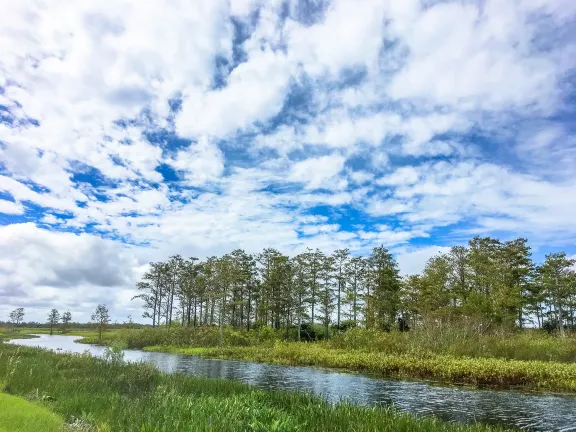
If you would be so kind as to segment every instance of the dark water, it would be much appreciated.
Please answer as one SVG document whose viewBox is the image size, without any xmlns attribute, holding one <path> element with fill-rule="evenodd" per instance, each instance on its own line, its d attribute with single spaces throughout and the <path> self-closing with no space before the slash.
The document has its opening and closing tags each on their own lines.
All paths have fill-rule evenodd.
<svg viewBox="0 0 576 432">
<path fill-rule="evenodd" d="M 482 422 L 533 431 L 576 431 L 576 397 L 566 396 L 527 394 L 509 391 L 477 390 L 437 386 L 422 382 L 410 382 L 383 379 L 322 369 L 259 364 L 241 361 L 203 359 L 199 357 L 160 353 L 150 353 L 134 350 L 127 350 L 124 358 L 129 361 L 147 361 L 168 373 L 181 372 L 192 375 L 240 380 L 258 388 L 303 391 L 321 395 L 332 401 L 344 399 L 363 405 L 393 405 L 401 410 L 420 415 L 434 415 L 444 420 L 459 422 Z M 21 345 L 34 346 L 69 352 L 81 353 L 87 350 L 99 357 L 105 348 L 91 345 L 78 344 L 73 341 L 79 337 L 41 335 L 38 339 L 14 340 L 10 342 Z"/>
</svg>

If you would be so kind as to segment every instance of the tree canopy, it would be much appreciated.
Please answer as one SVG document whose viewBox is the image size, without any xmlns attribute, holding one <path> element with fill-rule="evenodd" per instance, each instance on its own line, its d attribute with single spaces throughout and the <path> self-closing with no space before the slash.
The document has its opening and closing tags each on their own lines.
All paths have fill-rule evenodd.
<svg viewBox="0 0 576 432">
<path fill-rule="evenodd" d="M 210 257 L 202 261 L 195 258 L 186 259 L 177 255 L 164 262 L 151 263 L 149 270 L 137 285 L 139 293 L 136 297 L 144 301 L 144 317 L 151 319 L 153 326 L 171 326 L 175 319 L 183 326 L 215 325 L 220 324 L 246 329 L 266 325 L 277 329 L 321 324 L 327 337 L 329 326 L 361 325 L 369 328 L 392 329 L 400 322 L 415 326 L 422 325 L 427 319 L 448 320 L 461 316 L 474 316 L 499 325 L 524 326 L 555 326 L 562 333 L 567 325 L 574 326 L 574 311 L 576 304 L 576 277 L 573 268 L 574 262 L 563 253 L 547 255 L 544 264 L 533 263 L 527 240 L 522 238 L 504 242 L 492 237 L 473 237 L 466 246 L 453 246 L 449 252 L 432 257 L 420 274 L 401 277 L 397 263 L 389 250 L 382 246 L 374 248 L 369 256 L 352 256 L 346 248 L 329 255 L 319 250 L 309 249 L 293 257 L 284 255 L 276 249 L 268 248 L 255 255 L 238 249 L 220 257 Z"/>
</svg>

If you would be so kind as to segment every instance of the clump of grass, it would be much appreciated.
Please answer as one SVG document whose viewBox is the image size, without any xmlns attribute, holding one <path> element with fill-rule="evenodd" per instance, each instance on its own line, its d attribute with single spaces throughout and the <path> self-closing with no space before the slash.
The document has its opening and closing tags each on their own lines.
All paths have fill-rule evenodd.
<svg viewBox="0 0 576 432">
<path fill-rule="evenodd" d="M 11 367 L 9 360 L 18 352 L 18 364 L 9 377 L 11 392 L 19 395 L 38 394 L 51 396 L 49 407 L 67 421 L 91 425 L 94 431 L 136 432 L 169 431 L 342 431 L 412 431 L 431 432 L 488 431 L 496 429 L 480 425 L 465 426 L 441 422 L 432 418 L 416 418 L 390 409 L 358 407 L 344 403 L 333 405 L 322 399 L 302 394 L 257 390 L 238 382 L 160 373 L 149 365 L 108 362 L 85 355 L 62 355 L 43 350 L 2 345 L 0 349 L 0 377 Z"/>
</svg>

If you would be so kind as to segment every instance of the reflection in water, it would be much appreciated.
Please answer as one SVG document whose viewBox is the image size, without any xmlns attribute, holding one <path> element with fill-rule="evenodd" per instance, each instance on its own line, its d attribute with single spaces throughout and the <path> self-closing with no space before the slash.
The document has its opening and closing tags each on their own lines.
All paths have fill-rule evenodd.
<svg viewBox="0 0 576 432">
<path fill-rule="evenodd" d="M 436 386 L 421 382 L 408 382 L 382 379 L 321 369 L 260 364 L 241 361 L 203 359 L 198 357 L 161 353 L 150 353 L 134 350 L 127 350 L 124 357 L 128 361 L 145 361 L 156 365 L 160 370 L 170 373 L 179 372 L 192 375 L 239 380 L 260 388 L 301 391 L 318 394 L 334 402 L 345 399 L 361 405 L 393 405 L 401 410 L 420 415 L 434 415 L 443 420 L 462 422 L 482 422 L 520 428 L 533 431 L 576 431 L 576 397 L 566 396 L 526 394 L 515 392 L 484 390 L 472 390 L 460 388 Z M 87 350 L 97 356 L 101 356 L 105 348 L 74 343 L 77 337 L 41 335 L 38 339 L 15 340 L 10 342 L 28 346 L 38 346 L 55 350 L 59 348 L 66 352 L 82 353 Z"/>
</svg>

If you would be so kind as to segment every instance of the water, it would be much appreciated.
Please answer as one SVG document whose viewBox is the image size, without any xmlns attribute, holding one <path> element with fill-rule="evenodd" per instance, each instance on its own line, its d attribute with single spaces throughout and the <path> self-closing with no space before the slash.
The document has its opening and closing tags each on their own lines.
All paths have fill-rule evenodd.
<svg viewBox="0 0 576 432">
<path fill-rule="evenodd" d="M 482 422 L 533 431 L 576 431 L 576 396 L 541 395 L 508 391 L 480 390 L 438 386 L 423 382 L 400 381 L 377 378 L 355 374 L 341 373 L 326 369 L 259 364 L 241 361 L 220 360 L 163 353 L 148 353 L 136 350 L 127 350 L 124 358 L 129 361 L 145 361 L 154 364 L 161 370 L 169 373 L 180 372 L 192 375 L 239 380 L 259 388 L 310 392 L 325 397 L 332 402 L 344 399 L 363 405 L 393 405 L 401 410 L 418 415 L 434 415 L 443 420 L 458 422 Z M 93 355 L 101 356 L 105 348 L 75 343 L 78 337 L 41 335 L 36 339 L 12 340 L 16 344 L 79 353 L 89 350 Z"/>
</svg>

